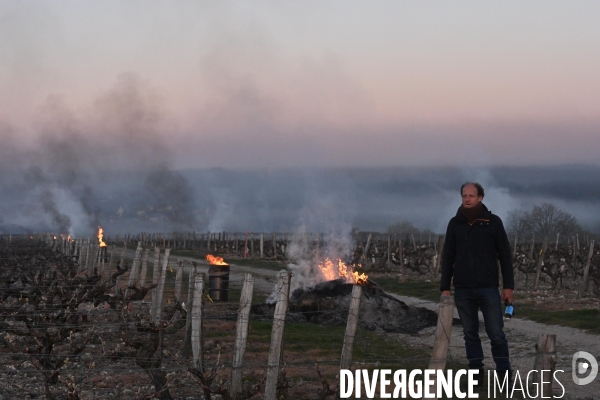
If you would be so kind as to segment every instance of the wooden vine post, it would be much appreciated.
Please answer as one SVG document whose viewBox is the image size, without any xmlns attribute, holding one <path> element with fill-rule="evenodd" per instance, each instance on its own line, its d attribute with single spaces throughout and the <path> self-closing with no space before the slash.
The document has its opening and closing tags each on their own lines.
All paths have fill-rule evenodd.
<svg viewBox="0 0 600 400">
<path fill-rule="evenodd" d="M 183 272 L 183 262 L 180 258 L 177 263 L 178 264 L 176 272 L 175 285 L 175 299 L 176 303 L 181 301 L 181 296 Z"/>
<path fill-rule="evenodd" d="M 171 248 L 166 248 L 163 261 L 162 269 L 157 288 L 156 306 L 155 310 L 156 310 L 154 317 L 154 322 L 159 323 L 161 317 L 162 309 L 162 304 L 165 284 L 167 269 L 169 258 Z"/>
<path fill-rule="evenodd" d="M 540 334 L 538 340 L 536 347 L 536 356 L 533 369 L 535 371 L 552 371 L 549 373 L 545 373 L 545 378 L 540 372 L 534 372 L 534 377 L 533 382 L 537 382 L 539 386 L 538 387 L 541 393 L 548 395 L 552 393 L 552 383 L 553 379 L 551 377 L 553 376 L 556 364 L 556 335 Z M 543 396 L 547 398 L 551 396 Z"/>
<path fill-rule="evenodd" d="M 147 276 L 147 272 L 149 256 L 150 249 L 146 248 L 143 255 L 142 262 L 142 267 L 140 277 L 140 286 L 145 288 Z"/>
<path fill-rule="evenodd" d="M 363 251 L 363 256 L 365 260 L 365 264 L 364 266 L 365 268 L 368 267 L 368 252 L 371 241 L 372 235 L 373 234 L 369 233 L 366 244 Z"/>
<path fill-rule="evenodd" d="M 387 260 L 386 267 L 388 267 L 389 268 L 391 260 L 391 235 L 388 235 L 387 246 Z"/>
<path fill-rule="evenodd" d="M 350 303 L 349 311 L 346 329 L 344 337 L 344 342 L 341 355 L 340 365 L 340 369 L 349 369 L 352 363 L 353 352 L 353 348 L 359 317 L 360 304 L 362 292 L 362 285 L 354 285 L 352 291 L 352 295 Z"/>
<path fill-rule="evenodd" d="M 399 249 L 398 253 L 399 259 L 401 266 L 400 271 L 401 269 L 402 278 L 405 279 L 406 277 L 406 269 L 404 261 L 403 246 L 403 242 L 404 241 L 400 240 L 398 242 L 398 249 Z"/>
<path fill-rule="evenodd" d="M 434 277 L 436 280 L 439 279 L 439 274 L 441 266 L 442 257 L 444 244 L 445 240 L 445 236 L 443 235 L 439 235 L 438 239 L 437 250 L 437 254 L 435 266 L 435 275 Z"/>
<path fill-rule="evenodd" d="M 188 295 L 187 310 L 192 310 L 193 306 L 193 300 L 195 284 L 195 278 L 197 267 L 196 262 L 192 262 L 192 266 L 189 273 L 188 280 Z M 183 356 L 187 358 L 192 354 L 191 341 L 191 318 L 187 318 L 186 322 L 184 338 L 183 348 L 182 352 Z"/>
<path fill-rule="evenodd" d="M 248 336 L 249 318 L 253 292 L 254 280 L 254 276 L 247 272 L 244 276 L 236 327 L 236 337 L 234 345 L 234 351 L 231 378 L 231 395 L 235 395 L 242 392 L 242 365 Z"/>
<path fill-rule="evenodd" d="M 586 262 L 586 264 L 584 270 L 583 279 L 579 290 L 577 296 L 578 300 L 584 294 L 587 289 L 588 283 L 589 270 L 590 268 L 591 260 L 593 256 L 593 251 L 595 242 L 593 239 L 590 243 L 588 255 Z"/>
<path fill-rule="evenodd" d="M 442 295 L 440 301 L 436 331 L 431 359 L 429 365 L 429 369 L 441 370 L 442 371 L 445 369 L 450 340 L 452 329 L 452 325 L 454 310 L 454 299 L 452 296 Z M 429 392 L 431 393 L 435 393 L 437 400 L 437 389 L 435 381 L 432 388 Z"/>
<path fill-rule="evenodd" d="M 141 254 L 142 250 L 142 241 L 139 241 L 138 244 L 136 251 L 134 260 L 131 267 L 128 281 L 127 286 L 124 293 L 124 298 L 128 298 L 127 297 L 129 291 L 129 287 L 135 285 L 136 281 L 136 275 L 138 270 L 138 266 L 140 263 Z"/>
<path fill-rule="evenodd" d="M 193 367 L 203 372 L 203 361 L 202 336 L 201 338 L 202 330 L 202 303 L 204 280 L 204 273 L 196 272 L 194 280 L 194 287 L 193 302 L 191 316 L 192 321 L 191 324 L 191 343 L 193 358 Z"/>
<path fill-rule="evenodd" d="M 289 273 L 285 271 L 280 271 L 278 278 L 278 286 L 279 292 L 274 314 L 273 324 L 271 338 L 271 342 L 268 359 L 268 367 L 265 390 L 264 400 L 276 400 L 276 389 L 283 346 L 283 337 L 285 325 L 285 319 L 288 306 L 290 282 L 289 277 Z"/>
<path fill-rule="evenodd" d="M 260 233 L 260 248 L 259 246 L 260 252 L 260 258 L 264 258 L 264 233 Z"/>
<path fill-rule="evenodd" d="M 153 270 L 152 285 L 157 285 L 160 277 L 160 268 L 159 264 L 160 256 L 160 247 L 155 247 L 155 253 L 153 266 Z M 151 315 L 153 319 L 156 313 L 158 291 L 156 287 L 152 290 L 151 301 Z"/>
<path fill-rule="evenodd" d="M 537 263 L 536 274 L 536 276 L 534 286 L 534 290 L 538 290 L 539 280 L 541 274 L 541 270 L 545 253 L 547 248 L 548 243 L 548 239 L 549 238 L 545 237 L 542 245 L 542 249 L 540 251 Z"/>
</svg>

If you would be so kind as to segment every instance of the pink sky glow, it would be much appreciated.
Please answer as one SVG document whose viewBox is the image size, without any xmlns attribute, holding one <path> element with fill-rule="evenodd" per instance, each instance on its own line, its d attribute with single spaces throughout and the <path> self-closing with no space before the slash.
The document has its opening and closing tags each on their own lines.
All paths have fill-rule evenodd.
<svg viewBox="0 0 600 400">
<path fill-rule="evenodd" d="M 348 166 L 478 164 L 529 164 L 598 163 L 600 128 L 600 5 L 595 2 L 570 3 L 555 1 L 511 2 L 495 5 L 466 2 L 302 2 L 176 2 L 140 1 L 66 2 L 8 1 L 0 3 L 0 134 L 36 143 L 39 136 L 54 134 L 68 126 L 90 140 L 99 134 L 112 139 L 138 135 L 161 136 L 175 155 L 173 164 L 182 167 Z"/>
</svg>

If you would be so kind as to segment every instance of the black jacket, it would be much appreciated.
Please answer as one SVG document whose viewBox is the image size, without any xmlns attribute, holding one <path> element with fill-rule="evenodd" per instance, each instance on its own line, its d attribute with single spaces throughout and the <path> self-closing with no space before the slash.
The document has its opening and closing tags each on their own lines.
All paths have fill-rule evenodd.
<svg viewBox="0 0 600 400">
<path fill-rule="evenodd" d="M 440 291 L 450 290 L 451 280 L 456 288 L 468 288 L 499 287 L 499 278 L 497 261 L 500 261 L 503 279 L 503 288 L 514 289 L 514 282 L 512 260 L 509 242 L 501 218 L 491 213 L 482 203 L 483 209 L 471 225 L 466 218 L 458 209 L 457 215 L 451 219 L 448 225 L 442 256 L 442 273 Z"/>
</svg>

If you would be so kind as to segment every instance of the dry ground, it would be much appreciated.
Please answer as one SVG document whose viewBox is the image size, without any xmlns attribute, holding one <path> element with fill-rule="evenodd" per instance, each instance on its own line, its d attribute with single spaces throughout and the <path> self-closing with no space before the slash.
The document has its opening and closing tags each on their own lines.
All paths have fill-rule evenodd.
<svg viewBox="0 0 600 400">
<path fill-rule="evenodd" d="M 82 360 L 74 360 L 63 373 L 65 377 L 71 377 L 79 387 L 84 399 L 133 399 L 151 394 L 153 390 L 146 375 L 131 359 L 113 358 L 109 355 L 122 346 L 114 312 L 101 307 L 93 308 L 88 309 L 95 323 L 96 336 L 89 346 Z M 576 386 L 571 379 L 571 358 L 576 351 L 585 350 L 600 359 L 600 336 L 587 333 L 581 330 L 559 326 L 542 324 L 519 318 L 517 309 L 517 317 L 507 322 L 505 328 L 509 343 L 513 367 L 524 376 L 533 367 L 537 337 L 543 333 L 557 335 L 557 368 L 565 371 L 559 378 L 566 391 L 564 398 L 600 398 L 600 376 L 589 386 Z M 0 399 L 31 399 L 44 398 L 41 376 L 23 356 L 11 355 L 0 339 L 0 350 L 3 354 L 0 367 Z M 237 306 L 233 303 L 216 306 L 207 305 L 204 330 L 206 335 L 205 362 L 210 366 L 231 359 Z M 185 371 L 191 363 L 181 355 L 183 330 L 168 339 L 163 356 L 163 366 L 170 374 L 171 393 L 175 399 L 202 399 L 200 388 L 192 376 Z M 599 308 L 599 299 L 591 298 L 576 300 L 573 290 L 562 290 L 552 291 L 545 289 L 534 292 L 522 292 L 520 299 L 523 303 L 550 309 L 566 309 Z M 304 381 L 296 381 L 290 393 L 313 393 L 320 388 L 314 364 L 323 355 L 315 351 L 285 349 L 285 359 L 297 362 L 305 360 L 307 365 L 288 367 L 289 376 L 307 376 Z M 245 358 L 245 381 L 249 384 L 261 382 L 265 378 L 269 343 L 264 332 L 252 332 Z M 240 285 L 244 273 L 251 272 L 256 276 L 255 291 L 269 294 L 272 290 L 277 271 L 251 267 L 237 266 L 234 262 L 231 266 L 232 288 Z M 412 347 L 428 350 L 433 346 L 435 328 L 421 330 L 418 335 L 388 334 L 389 340 L 407 343 Z M 460 326 L 453 326 L 449 356 L 453 360 L 466 364 L 462 334 Z M 435 302 L 403 296 L 395 296 L 408 304 L 438 310 Z M 336 369 L 335 363 L 329 364 L 325 358 L 320 367 L 326 377 L 334 377 Z M 492 367 L 489 342 L 482 330 L 482 338 L 488 367 Z M 229 370 L 223 367 L 218 378 L 226 381 L 229 376 Z M 139 303 L 135 306 L 143 314 L 148 303 Z M 561 390 L 555 385 L 554 395 L 560 396 Z M 175 261 L 186 257 L 172 257 Z M 202 269 L 209 267 L 202 261 Z"/>
</svg>

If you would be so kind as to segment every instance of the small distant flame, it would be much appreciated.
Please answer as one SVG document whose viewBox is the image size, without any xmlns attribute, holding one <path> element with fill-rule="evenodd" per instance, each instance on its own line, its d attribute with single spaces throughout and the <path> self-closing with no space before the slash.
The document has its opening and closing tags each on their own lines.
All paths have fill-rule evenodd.
<svg viewBox="0 0 600 400">
<path fill-rule="evenodd" d="M 368 280 L 368 276 L 362 272 L 362 274 L 354 271 L 348 274 L 349 269 L 351 270 L 341 259 L 337 259 L 335 262 L 327 258 L 323 262 L 319 263 L 318 266 L 326 279 L 327 280 L 332 280 L 344 278 L 348 283 L 366 284 Z"/>
<path fill-rule="evenodd" d="M 207 259 L 211 265 L 228 265 L 224 260 L 222 257 L 216 257 L 212 255 L 208 254 L 206 257 L 206 261 Z"/>
<path fill-rule="evenodd" d="M 103 235 L 104 237 L 103 230 L 101 227 L 98 227 L 98 232 L 97 236 L 99 241 L 99 246 L 102 247 L 106 247 L 107 245 L 103 240 Z"/>
</svg>

